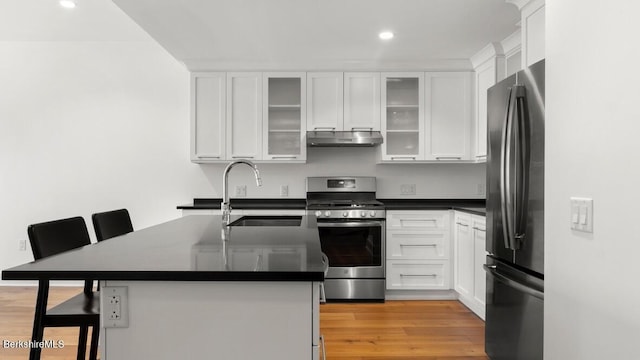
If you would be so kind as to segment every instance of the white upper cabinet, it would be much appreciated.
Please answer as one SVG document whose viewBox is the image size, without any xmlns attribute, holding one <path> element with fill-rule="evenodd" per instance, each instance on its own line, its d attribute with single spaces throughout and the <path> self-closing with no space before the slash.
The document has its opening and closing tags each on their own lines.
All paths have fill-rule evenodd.
<svg viewBox="0 0 640 360">
<path fill-rule="evenodd" d="M 307 131 L 335 131 L 343 129 L 343 98 L 344 94 L 343 85 L 343 72 L 309 72 L 307 76 Z"/>
<path fill-rule="evenodd" d="M 306 114 L 305 103 L 306 81 L 305 73 L 263 73 L 263 80 L 263 151 L 263 160 L 296 160 L 303 161 L 306 157 L 306 145 L 304 141 L 306 133 Z"/>
<path fill-rule="evenodd" d="M 470 160 L 471 105 L 471 72 L 431 72 L 425 74 L 425 119 L 426 127 L 425 132 L 426 160 L 448 161 L 465 160 Z"/>
<path fill-rule="evenodd" d="M 487 154 L 487 90 L 505 77 L 506 68 L 505 63 L 505 58 L 502 45 L 498 43 L 490 43 L 470 59 L 475 69 L 475 115 L 473 147 L 473 156 L 476 161 L 485 161 Z"/>
<path fill-rule="evenodd" d="M 225 141 L 226 87 L 225 89 L 226 78 L 225 73 L 193 73 L 191 76 L 191 160 L 194 162 L 207 162 L 223 160 L 225 157 Z"/>
<path fill-rule="evenodd" d="M 403 72 L 399 73 L 381 73 L 382 91 L 381 95 L 382 113 L 381 129 L 385 140 L 381 146 L 382 160 L 395 161 L 412 161 L 424 159 L 424 89 L 423 82 L 425 73 L 412 73 Z"/>
<path fill-rule="evenodd" d="M 522 31 L 523 69 L 545 58 L 545 0 L 532 0 L 522 7 L 521 11 L 522 21 L 521 19 Z"/>
<path fill-rule="evenodd" d="M 344 123 L 343 130 L 348 131 L 380 131 L 380 73 L 376 72 L 346 72 L 344 75 Z"/>
<path fill-rule="evenodd" d="M 267 72 L 195 72 L 191 77 L 191 160 L 196 163 L 223 162 L 239 159 L 273 162 L 306 162 L 306 131 L 381 131 L 384 139 L 378 160 L 385 162 L 408 162 L 469 161 L 474 144 L 472 134 L 472 91 L 473 78 L 469 72 Z M 476 73 L 478 83 L 487 87 L 495 83 L 495 65 L 486 71 Z M 485 87 L 483 105 L 478 111 L 485 113 L 484 124 L 486 128 L 486 91 Z M 486 129 L 484 134 L 478 134 L 479 139 L 486 138 Z M 478 143 L 478 148 L 486 148 L 486 144 Z"/>
<path fill-rule="evenodd" d="M 487 90 L 496 83 L 495 78 L 496 69 L 494 63 L 488 63 L 476 69 L 476 90 L 477 94 L 476 113 L 476 126 L 475 157 L 478 159 L 486 159 L 487 153 Z"/>
<path fill-rule="evenodd" d="M 402 72 L 400 73 L 382 73 L 382 130 L 385 142 L 381 145 L 381 161 L 386 162 L 416 161 L 429 162 L 443 161 L 452 162 L 470 160 L 472 113 L 472 76 L 470 72 L 434 72 L 418 73 Z"/>
<path fill-rule="evenodd" d="M 227 157 L 231 160 L 239 159 L 262 160 L 262 74 L 251 72 L 239 72 L 237 73 L 227 73 Z"/>
</svg>

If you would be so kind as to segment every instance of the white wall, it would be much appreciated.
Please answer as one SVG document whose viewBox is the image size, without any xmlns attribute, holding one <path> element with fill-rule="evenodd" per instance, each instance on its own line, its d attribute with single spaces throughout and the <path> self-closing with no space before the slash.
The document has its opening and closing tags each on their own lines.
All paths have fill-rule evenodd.
<svg viewBox="0 0 640 360">
<path fill-rule="evenodd" d="M 135 228 L 139 229 L 180 216 L 177 205 L 190 203 L 194 197 L 221 197 L 221 176 L 224 165 L 196 165 L 189 162 L 189 73 L 125 15 L 109 0 L 81 1 L 73 12 L 60 8 L 56 1 L 25 0 L 0 4 L 0 270 L 33 260 L 30 249 L 18 251 L 19 240 L 27 240 L 26 228 L 29 224 L 78 215 L 83 216 L 94 239 L 90 218 L 91 213 L 125 207 L 129 209 Z M 229 184 L 247 184 L 248 197 L 279 197 L 279 185 L 289 185 L 290 197 L 304 198 L 304 178 L 310 175 L 367 175 L 379 177 L 379 197 L 400 197 L 400 184 L 416 184 L 416 197 L 453 198 L 485 197 L 478 193 L 478 183 L 484 189 L 484 165 L 376 165 L 376 148 L 361 149 L 309 149 L 307 165 L 260 165 L 264 181 L 264 188 L 256 189 L 248 169 L 234 168 Z M 13 285 L 19 282 L 5 281 L 1 285 Z"/>
<path fill-rule="evenodd" d="M 640 47 L 636 44 L 640 26 L 637 16 L 640 12 L 640 4 L 632 1 L 611 2 L 570 0 L 547 0 L 547 90 L 545 232 L 546 242 L 545 291 L 545 360 L 635 359 L 639 358 L 638 340 L 640 336 L 640 236 L 637 230 L 640 174 L 640 112 L 637 68 L 640 63 Z M 594 201 L 594 234 L 587 234 L 570 231 L 569 200 L 571 196 L 593 197 Z"/>
<path fill-rule="evenodd" d="M 130 210 L 135 228 L 140 228 L 181 216 L 174 206 L 191 198 L 193 188 L 206 187 L 206 180 L 189 161 L 188 98 L 188 72 L 140 29 L 129 24 L 130 20 L 108 1 L 83 3 L 87 6 L 96 6 L 105 20 L 93 22 L 90 17 L 76 23 L 75 31 L 57 32 L 60 38 L 44 38 L 39 34 L 51 34 L 75 21 L 68 12 L 60 19 L 36 12 L 49 5 L 42 2 L 29 8 L 24 1 L 14 7 L 5 2 L 0 9 L 3 26 L 13 17 L 20 18 L 23 10 L 33 16 L 32 21 L 3 32 L 0 44 L 0 267 L 3 269 L 33 260 L 30 249 L 18 252 L 19 240 L 27 240 L 27 224 L 79 215 L 86 219 L 93 239 L 90 215 L 95 212 L 125 207 Z M 53 0 L 54 11 L 61 10 Z M 11 34 L 18 40 L 10 41 Z"/>
<path fill-rule="evenodd" d="M 229 178 L 229 191 L 233 199 L 236 185 L 247 185 L 247 197 L 263 197 L 280 198 L 280 185 L 289 185 L 289 198 L 305 198 L 305 180 L 306 176 L 331 176 L 335 175 L 364 176 L 377 176 L 377 197 L 382 198 L 484 198 L 485 180 L 485 164 L 376 164 L 376 155 L 379 148 L 307 148 L 307 164 L 257 164 L 264 182 L 261 188 L 256 187 L 253 174 L 249 167 L 239 166 L 233 168 Z M 222 173 L 226 165 L 210 164 L 200 166 L 211 186 L 194 190 L 194 197 L 215 198 L 222 198 Z M 400 190 L 401 184 L 416 184 L 416 195 L 401 195 Z"/>
</svg>

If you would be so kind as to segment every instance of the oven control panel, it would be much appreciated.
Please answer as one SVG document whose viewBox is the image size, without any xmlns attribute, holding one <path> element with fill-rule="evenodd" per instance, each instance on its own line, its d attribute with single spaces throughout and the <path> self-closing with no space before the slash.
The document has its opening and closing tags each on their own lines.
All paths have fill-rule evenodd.
<svg viewBox="0 0 640 360">
<path fill-rule="evenodd" d="M 385 210 L 343 210 L 337 209 L 335 210 L 320 210 L 310 211 L 310 215 L 314 215 L 318 218 L 335 219 L 343 218 L 346 219 L 378 219 L 385 218 Z"/>
</svg>

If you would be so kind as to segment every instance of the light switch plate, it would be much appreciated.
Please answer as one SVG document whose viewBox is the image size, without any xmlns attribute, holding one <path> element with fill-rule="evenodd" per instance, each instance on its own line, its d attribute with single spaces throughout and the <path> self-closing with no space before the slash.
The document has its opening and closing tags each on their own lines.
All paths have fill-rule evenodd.
<svg viewBox="0 0 640 360">
<path fill-rule="evenodd" d="M 570 197 L 570 206 L 571 212 L 570 221 L 571 229 L 578 231 L 584 232 L 593 233 L 593 225 L 594 221 L 593 216 L 593 198 Z"/>
<path fill-rule="evenodd" d="M 283 197 L 288 197 L 289 195 L 289 190 L 288 185 L 281 185 L 280 188 L 280 196 Z"/>
</svg>

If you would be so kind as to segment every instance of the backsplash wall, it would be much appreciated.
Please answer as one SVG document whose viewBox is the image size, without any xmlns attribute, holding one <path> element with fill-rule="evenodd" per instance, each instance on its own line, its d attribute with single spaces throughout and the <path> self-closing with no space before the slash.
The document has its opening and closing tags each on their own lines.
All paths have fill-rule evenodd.
<svg viewBox="0 0 640 360">
<path fill-rule="evenodd" d="M 376 164 L 376 155 L 379 148 L 307 148 L 307 164 L 257 164 L 264 182 L 261 188 L 256 187 L 252 171 L 246 166 L 235 166 L 229 176 L 229 191 L 231 198 L 235 197 L 235 189 L 237 185 L 247 185 L 247 198 L 280 198 L 280 185 L 287 185 L 289 190 L 289 198 L 305 198 L 305 177 L 310 176 L 331 176 L 336 175 L 373 176 L 377 177 L 377 198 L 484 198 L 485 180 L 485 164 Z M 198 189 L 193 197 L 200 198 L 222 198 L 222 174 L 226 164 L 213 164 L 197 165 L 193 166 L 200 166 L 210 185 L 210 189 Z M 416 184 L 416 195 L 401 194 L 402 184 Z"/>
</svg>

